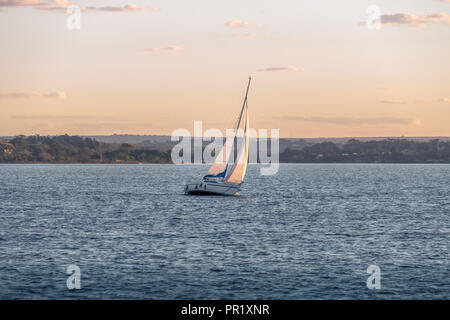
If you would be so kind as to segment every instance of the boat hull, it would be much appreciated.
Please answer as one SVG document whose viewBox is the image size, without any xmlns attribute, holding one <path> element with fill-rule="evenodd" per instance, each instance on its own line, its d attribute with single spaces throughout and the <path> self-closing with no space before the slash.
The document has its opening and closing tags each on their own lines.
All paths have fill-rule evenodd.
<svg viewBox="0 0 450 320">
<path fill-rule="evenodd" d="M 190 184 L 185 185 L 185 194 L 192 195 L 223 195 L 228 196 L 237 195 L 239 190 L 240 190 L 240 186 L 235 184 L 226 183 L 210 182 L 200 182 L 202 183 Z"/>
</svg>

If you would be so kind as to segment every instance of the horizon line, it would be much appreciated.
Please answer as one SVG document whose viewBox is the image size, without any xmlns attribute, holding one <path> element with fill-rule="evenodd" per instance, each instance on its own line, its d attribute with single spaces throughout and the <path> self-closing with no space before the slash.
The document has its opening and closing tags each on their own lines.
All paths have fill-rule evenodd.
<svg viewBox="0 0 450 320">
<path fill-rule="evenodd" d="M 404 135 L 398 136 L 390 135 L 392 136 L 326 136 L 304 137 L 279 137 L 279 139 L 353 139 L 362 138 L 366 139 L 371 138 L 417 138 L 415 139 L 424 138 L 446 138 L 450 139 L 450 135 L 447 136 L 443 135 L 434 135 L 412 136 L 408 136 Z M 90 137 L 113 136 L 151 136 L 168 137 L 172 136 L 168 134 L 119 134 L 115 133 L 111 134 L 70 134 L 66 133 L 62 134 L 40 134 L 36 133 L 33 134 L 0 135 L 0 138 L 12 137 L 23 136 L 29 137 L 30 136 L 36 136 L 51 137 L 67 135 L 69 136 Z M 182 136 L 185 137 L 206 137 L 204 136 L 194 136 Z M 209 137 L 214 138 L 214 136 L 206 136 Z M 255 138 L 254 136 L 249 138 Z M 269 139 L 271 137 L 266 137 Z"/>
</svg>

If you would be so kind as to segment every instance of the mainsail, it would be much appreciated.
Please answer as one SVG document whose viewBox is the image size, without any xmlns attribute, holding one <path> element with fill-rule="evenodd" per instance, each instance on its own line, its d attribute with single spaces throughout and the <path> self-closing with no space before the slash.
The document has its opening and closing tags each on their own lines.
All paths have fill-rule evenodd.
<svg viewBox="0 0 450 320">
<path fill-rule="evenodd" d="M 244 178 L 246 170 L 248 158 L 248 132 L 249 128 L 248 105 L 247 99 L 251 78 L 249 78 L 247 89 L 243 105 L 240 113 L 232 130 L 227 130 L 227 135 L 225 143 L 209 170 L 207 175 L 203 178 L 221 178 L 227 182 L 236 183 L 240 184 Z M 243 144 L 242 142 L 242 138 L 238 137 L 242 129 L 240 129 L 241 121 L 244 115 L 244 108 L 246 121 L 243 136 Z M 238 148 L 236 162 L 233 161 L 234 155 L 234 145 Z"/>
<path fill-rule="evenodd" d="M 228 162 L 231 153 L 233 149 L 232 148 L 235 134 L 235 130 L 228 130 L 227 133 L 226 141 L 224 145 L 215 159 L 214 163 L 211 166 L 207 175 L 203 178 L 214 177 L 219 177 L 224 178 L 226 174 L 227 170 Z"/>
<path fill-rule="evenodd" d="M 248 109 L 248 105 L 246 102 L 246 120 L 244 132 L 243 143 L 241 141 L 240 146 L 237 154 L 238 154 L 236 161 L 233 165 L 226 178 L 225 177 L 225 181 L 228 182 L 240 184 L 244 179 L 246 171 L 248 159 L 249 135 L 249 124 Z M 239 147 L 239 142 L 237 144 Z M 239 137 L 237 140 L 239 141 Z"/>
</svg>

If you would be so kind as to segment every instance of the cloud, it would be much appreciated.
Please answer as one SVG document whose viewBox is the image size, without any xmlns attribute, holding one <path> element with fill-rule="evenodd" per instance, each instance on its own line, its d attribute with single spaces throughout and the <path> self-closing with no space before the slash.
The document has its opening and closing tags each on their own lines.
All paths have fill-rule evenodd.
<svg viewBox="0 0 450 320">
<path fill-rule="evenodd" d="M 158 12 L 156 11 L 161 11 L 161 8 L 154 6 L 148 6 L 148 9 L 151 11 Z"/>
<path fill-rule="evenodd" d="M 32 7 L 33 9 L 46 11 L 65 12 L 67 8 L 74 4 L 66 0 L 0 0 L 0 7 Z M 141 10 L 141 8 L 133 4 L 128 4 L 122 7 L 118 6 L 110 6 L 96 7 L 92 6 L 86 7 L 82 7 L 81 10 L 99 11 L 120 12 L 137 12 Z M 156 10 L 157 7 L 149 6 Z"/>
<path fill-rule="evenodd" d="M 66 92 L 62 91 L 58 91 L 56 92 L 52 92 L 47 94 L 43 94 L 44 97 L 58 99 L 62 100 L 66 99 L 67 95 Z"/>
<path fill-rule="evenodd" d="M 38 4 L 42 2 L 42 0 L 0 0 L 0 7 L 19 7 L 32 6 Z"/>
<path fill-rule="evenodd" d="M 92 7 L 94 6 L 87 7 L 87 10 L 98 11 L 117 12 L 138 12 L 142 9 L 141 8 L 133 4 L 128 4 L 122 7 L 118 6 L 110 6 L 96 7 Z"/>
<path fill-rule="evenodd" d="M 32 131 L 51 134 L 55 134 L 55 132 L 60 132 L 61 134 L 73 132 L 79 135 L 101 134 L 106 131 L 126 134 L 134 130 L 146 132 L 151 128 L 155 128 L 154 124 L 145 121 L 145 119 L 127 118 L 115 116 L 101 115 L 57 115 L 52 114 L 48 115 L 14 115 L 10 117 L 11 121 L 26 122 L 27 129 Z"/>
<path fill-rule="evenodd" d="M 384 117 L 364 118 L 342 117 L 304 117 L 286 116 L 281 117 L 275 117 L 276 119 L 283 120 L 288 120 L 306 122 L 324 123 L 328 124 L 347 125 L 381 125 L 385 124 L 402 125 L 420 125 L 421 123 L 420 119 L 416 118 L 406 118 Z"/>
<path fill-rule="evenodd" d="M 37 92 L 31 91 L 33 92 L 0 92 L 0 99 L 21 99 L 42 98 L 46 98 L 63 100 L 67 98 L 66 92 L 62 91 L 58 91 L 47 93 L 43 93 Z"/>
<path fill-rule="evenodd" d="M 256 36 L 256 34 L 250 33 L 244 33 L 242 34 L 233 34 L 232 37 L 235 38 L 239 38 L 239 39 L 243 38 L 247 38 Z"/>
<path fill-rule="evenodd" d="M 444 97 L 446 98 L 441 98 L 437 101 L 445 103 L 450 103 L 450 98 Z M 450 2 L 450 0 L 447 1 Z"/>
<path fill-rule="evenodd" d="M 33 6 L 34 9 L 48 11 L 63 11 L 65 12 L 67 8 L 73 4 L 66 0 L 49 0 L 45 1 L 43 0 L 38 3 L 34 5 Z"/>
<path fill-rule="evenodd" d="M 270 67 L 256 70 L 262 72 L 271 72 L 288 71 L 303 71 L 297 67 L 293 66 L 289 66 L 287 67 Z"/>
<path fill-rule="evenodd" d="M 425 27 L 429 23 L 442 24 L 446 25 L 450 25 L 450 16 L 446 13 L 435 13 L 428 15 L 419 15 L 419 16 L 409 13 L 405 13 L 387 14 L 381 15 L 380 20 L 381 25 L 407 25 L 415 27 Z"/>
<path fill-rule="evenodd" d="M 382 100 L 381 103 L 386 104 L 407 104 L 407 102 L 403 100 Z"/>
<path fill-rule="evenodd" d="M 257 25 L 254 25 L 244 21 L 238 20 L 232 20 L 225 23 L 225 26 L 233 28 L 244 28 L 257 27 Z"/>
<path fill-rule="evenodd" d="M 0 0 L 0 7 L 32 7 L 38 10 L 54 11 L 58 11 L 67 10 L 65 9 L 73 4 L 66 0 Z"/>
<path fill-rule="evenodd" d="M 179 46 L 175 45 L 171 45 L 173 46 L 170 46 L 162 48 L 158 47 L 145 49 L 146 51 L 153 52 L 177 52 L 183 50 L 183 48 Z"/>
</svg>

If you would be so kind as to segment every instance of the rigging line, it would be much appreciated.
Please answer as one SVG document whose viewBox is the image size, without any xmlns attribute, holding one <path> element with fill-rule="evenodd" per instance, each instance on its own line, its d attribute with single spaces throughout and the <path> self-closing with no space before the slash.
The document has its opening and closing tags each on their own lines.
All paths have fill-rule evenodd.
<svg viewBox="0 0 450 320">
<path fill-rule="evenodd" d="M 242 118 L 243 110 L 244 112 L 244 107 L 246 106 L 248 95 L 251 79 L 251 76 L 249 76 L 249 79 L 247 88 L 246 93 L 243 104 L 240 114 L 238 123 L 237 128 L 239 128 L 240 122 Z"/>
</svg>

